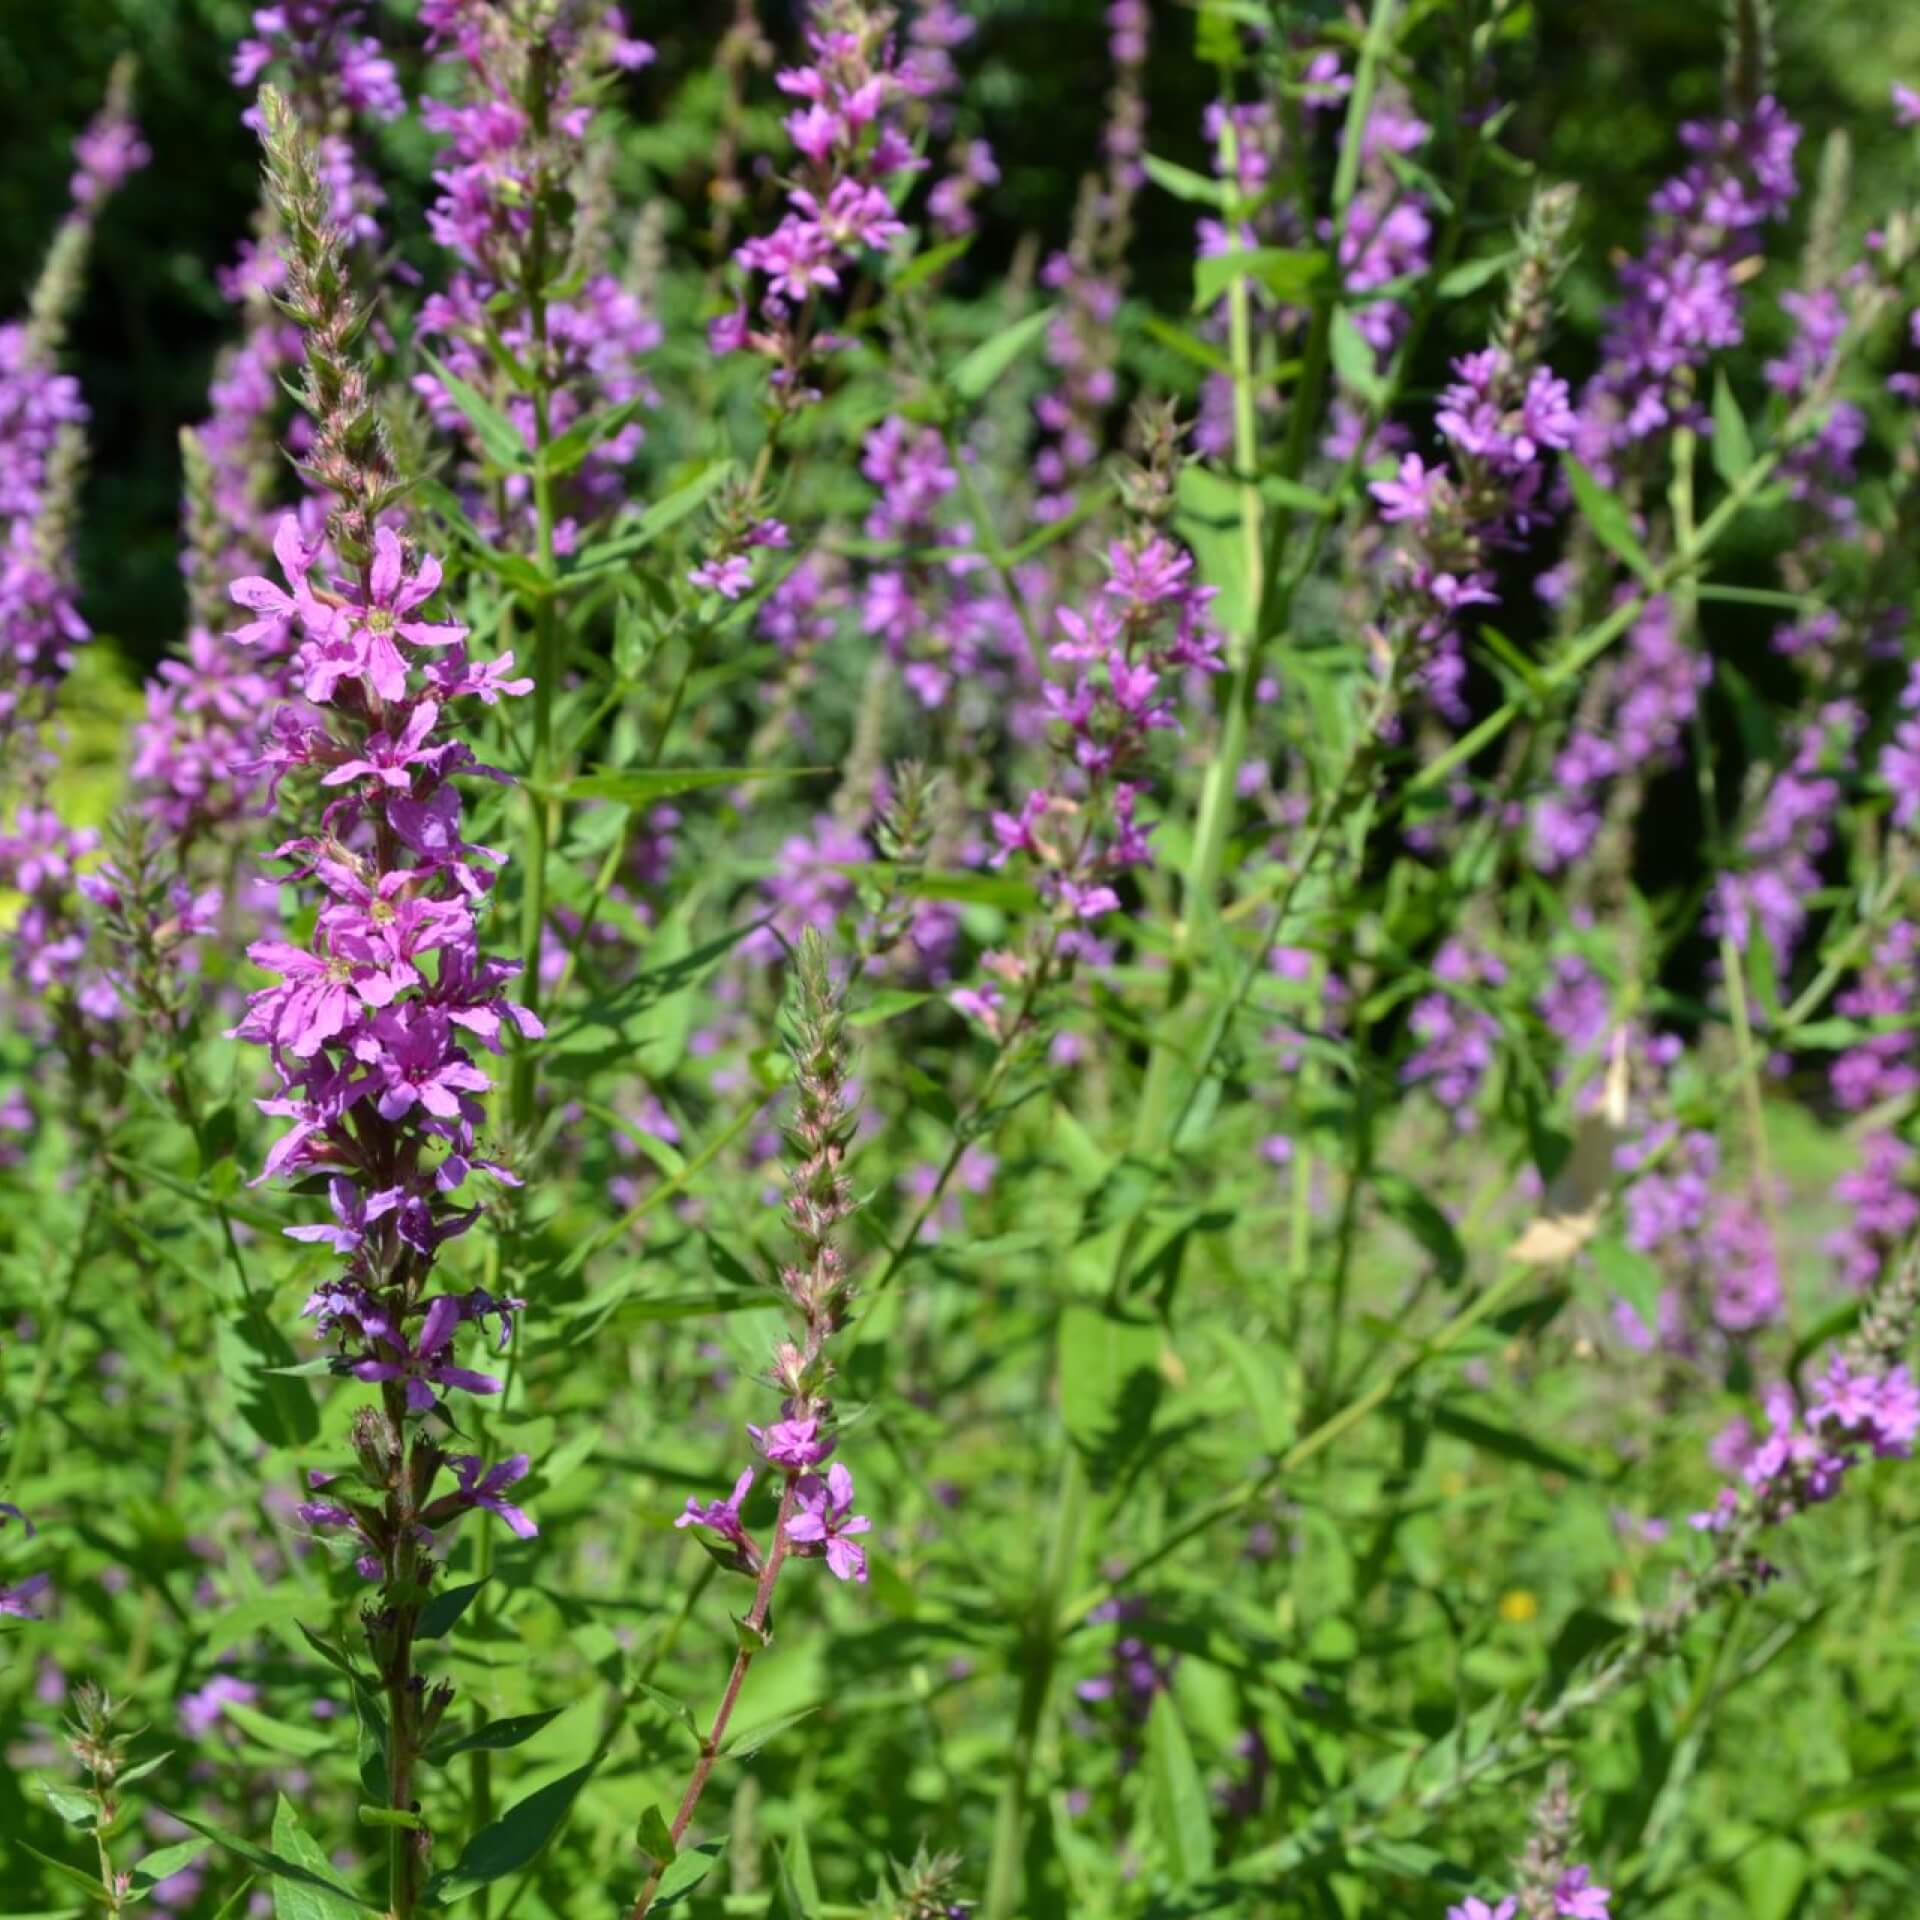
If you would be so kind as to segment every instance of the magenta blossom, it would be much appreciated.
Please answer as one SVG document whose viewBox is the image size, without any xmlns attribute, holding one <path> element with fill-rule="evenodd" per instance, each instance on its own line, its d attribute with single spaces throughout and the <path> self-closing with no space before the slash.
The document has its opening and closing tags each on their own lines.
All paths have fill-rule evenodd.
<svg viewBox="0 0 1920 1920">
<path fill-rule="evenodd" d="M 834 1450 L 836 1439 L 831 1433 L 822 1433 L 820 1420 L 811 1418 L 787 1419 L 765 1429 L 749 1425 L 748 1432 L 769 1463 L 791 1471 L 804 1471 L 824 1461 Z"/>
<path fill-rule="evenodd" d="M 467 1505 L 488 1510 L 504 1520 L 516 1537 L 529 1540 L 537 1535 L 539 1529 L 525 1511 L 503 1498 L 504 1490 L 526 1476 L 530 1469 L 529 1455 L 524 1453 L 512 1456 L 489 1469 L 474 1455 L 451 1456 L 449 1462 L 459 1479 L 459 1499 Z"/>
<path fill-rule="evenodd" d="M 864 1551 L 848 1537 L 870 1531 L 870 1519 L 850 1513 L 855 1493 L 851 1474 L 842 1462 L 832 1464 L 824 1482 L 816 1475 L 806 1475 L 797 1484 L 797 1510 L 787 1522 L 786 1537 L 796 1552 L 807 1558 L 823 1554 L 831 1570 L 838 1579 L 864 1583 L 869 1576 Z"/>
<path fill-rule="evenodd" d="M 742 1472 L 727 1499 L 702 1504 L 692 1496 L 688 1497 L 685 1511 L 674 1520 L 676 1528 L 695 1526 L 708 1528 L 736 1547 L 751 1552 L 752 1545 L 740 1521 L 740 1510 L 754 1482 L 756 1470 L 749 1468 Z"/>
</svg>

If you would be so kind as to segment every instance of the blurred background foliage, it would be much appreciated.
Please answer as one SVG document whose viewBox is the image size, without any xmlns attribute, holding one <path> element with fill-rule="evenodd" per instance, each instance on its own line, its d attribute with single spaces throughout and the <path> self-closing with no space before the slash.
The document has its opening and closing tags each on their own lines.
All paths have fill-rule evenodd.
<svg viewBox="0 0 1920 1920">
<path fill-rule="evenodd" d="M 81 554 L 87 615 L 138 673 L 178 639 L 184 607 L 176 568 L 177 429 L 202 413 L 209 369 L 232 318 L 213 277 L 246 231 L 254 204 L 255 150 L 227 71 L 232 47 L 248 27 L 245 0 L 19 0 L 0 9 L 0 110 L 8 159 L 0 174 L 0 222 L 11 241 L 0 261 L 0 312 L 17 310 L 66 199 L 70 143 L 98 103 L 112 59 L 129 50 L 141 61 L 137 110 L 156 159 L 111 205 L 69 358 L 94 411 L 95 450 Z M 1611 256 L 1634 241 L 1647 194 L 1675 166 L 1677 121 L 1714 110 L 1720 87 L 1720 9 L 1665 0 L 1543 1 L 1521 18 L 1504 79 L 1520 106 L 1507 143 L 1542 173 L 1584 182 L 1583 251 L 1565 292 L 1570 324 L 1555 363 L 1577 381 L 1608 291 Z M 974 77 L 968 99 L 1003 166 L 987 240 L 969 260 L 959 292 L 988 290 L 1015 262 L 1024 234 L 1051 248 L 1069 233 L 1081 172 L 1098 150 L 1108 72 L 1102 0 L 973 0 L 980 32 L 963 57 Z M 1920 10 L 1905 0 L 1787 0 L 1777 8 L 1777 90 L 1815 144 L 1836 125 L 1855 129 L 1856 203 L 1875 204 L 1902 149 L 1885 110 L 1889 77 L 1920 69 Z M 655 65 L 629 82 L 626 168 L 654 185 L 669 234 L 700 228 L 714 111 L 711 47 L 733 11 L 727 0 L 631 1 L 630 20 L 660 51 Z M 1211 90 L 1209 71 L 1184 55 L 1192 34 L 1192 12 L 1160 0 L 1155 32 L 1184 56 L 1150 63 L 1150 150 L 1194 167 L 1207 165 L 1200 118 Z M 1192 210 L 1151 190 L 1143 197 L 1132 262 L 1135 291 L 1160 307 L 1184 310 L 1192 263 Z M 380 161 L 400 213 L 423 194 L 432 143 L 413 122 L 391 129 Z M 374 8 L 410 83 L 420 78 L 419 38 L 404 4 Z M 784 48 L 797 38 L 798 0 L 761 0 L 761 25 Z M 1429 379 L 1466 343 L 1435 334 Z M 1504 183 L 1510 209 L 1522 204 L 1525 179 Z"/>
</svg>

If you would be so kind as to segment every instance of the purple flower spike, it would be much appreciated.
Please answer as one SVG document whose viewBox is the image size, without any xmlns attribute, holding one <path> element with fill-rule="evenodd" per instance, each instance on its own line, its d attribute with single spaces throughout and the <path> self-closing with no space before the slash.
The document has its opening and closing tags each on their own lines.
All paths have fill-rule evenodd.
<svg viewBox="0 0 1920 1920">
<path fill-rule="evenodd" d="M 796 1552 L 808 1558 L 823 1554 L 832 1572 L 838 1579 L 865 1583 L 869 1575 L 864 1551 L 848 1537 L 870 1531 L 869 1518 L 850 1514 L 855 1492 L 852 1477 L 844 1464 L 834 1463 L 824 1481 L 810 1474 L 798 1482 L 797 1509 L 787 1523 L 786 1536 Z"/>
</svg>

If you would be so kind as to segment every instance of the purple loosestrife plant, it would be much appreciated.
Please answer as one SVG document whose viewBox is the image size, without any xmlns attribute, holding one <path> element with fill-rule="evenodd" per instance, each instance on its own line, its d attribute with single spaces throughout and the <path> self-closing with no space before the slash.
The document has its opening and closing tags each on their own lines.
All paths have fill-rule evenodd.
<svg viewBox="0 0 1920 1920">
<path fill-rule="evenodd" d="M 747 1531 L 740 1513 L 760 1468 L 744 1469 L 725 1500 L 705 1503 L 691 1497 L 676 1526 L 697 1528 L 721 1567 L 754 1582 L 752 1603 L 737 1624 L 738 1647 L 725 1689 L 675 1814 L 660 1836 L 643 1823 L 643 1842 L 655 1863 L 632 1908 L 632 1920 L 641 1920 L 654 1903 L 661 1880 L 695 1817 L 753 1659 L 771 1643 L 770 1611 L 780 1574 L 788 1558 L 818 1558 L 838 1580 L 864 1584 L 869 1572 L 861 1539 L 872 1523 L 856 1510 L 853 1474 L 836 1455 L 839 1438 L 829 1391 L 834 1374 L 829 1342 L 845 1325 L 854 1289 L 837 1237 L 856 1205 L 845 1163 L 856 1121 L 848 1102 L 841 1001 L 821 937 L 809 928 L 795 952 L 793 1029 L 789 1044 L 795 1089 L 785 1213 L 798 1255 L 781 1273 L 781 1284 L 798 1322 L 795 1336 L 776 1346 L 767 1379 L 780 1398 L 779 1420 L 746 1429 L 779 1492 L 777 1512 L 764 1545 Z"/>
<path fill-rule="evenodd" d="M 1080 21 L 1111 61 L 1065 80 L 1002 6 L 848 0 L 666 12 L 660 59 L 603 0 L 252 0 L 235 74 L 269 143 L 268 204 L 220 287 L 235 336 L 183 446 L 186 627 L 117 755 L 112 639 L 57 683 L 102 540 L 70 540 L 80 404 L 64 350 L 0 369 L 0 470 L 44 566 L 11 641 L 32 652 L 1 815 L 0 1719 L 15 1776 L 0 1879 L 34 1898 L 195 1913 L 255 1897 L 413 1919 L 471 1895 L 495 1920 L 623 1902 L 842 1913 L 896 1831 L 933 1829 L 871 1904 L 893 1920 L 1029 1914 L 1392 1908 L 1428 1846 L 1487 1875 L 1430 1874 L 1413 1907 L 1460 1920 L 1578 1920 L 1732 1896 L 1718 1813 L 1771 1830 L 1796 1789 L 1777 1756 L 1840 1753 L 1860 1855 L 1808 1851 L 1805 1906 L 1882 1908 L 1901 1835 L 1879 1792 L 1898 1747 L 1900 1459 L 1919 1443 L 1915 1006 L 1920 388 L 1911 89 L 1854 165 L 1836 128 L 1812 173 L 1764 82 L 1765 5 L 1735 0 L 1733 77 L 1617 281 L 1596 240 L 1634 212 L 1528 179 L 1567 99 L 1550 61 L 1514 90 L 1530 10 L 1506 0 L 1373 1 L 1317 21 L 1101 0 Z M 63 1786 L 33 1715 L 75 1695 L 81 1657 L 171 1721 L 179 1815 L 106 1813 L 129 1778 L 104 1699 L 78 1696 L 108 1792 Z M 1011 118 L 1067 85 L 1089 136 L 1077 202 Z M 778 1287 L 750 1284 L 783 1153 L 769 1101 L 795 1088 Z M 727 1404 L 766 1306 L 791 1310 L 744 1435 Z M 113 119 L 82 144 L 81 226 L 138 143 Z M 707 1688 L 690 1759 L 668 1757 L 651 1713 Z M 1214 105 L 1149 156 L 1147 96 Z M 723 1654 L 701 1644 L 714 1584 L 739 1594 Z M 339 1594 L 351 1632 L 276 1642 Z M 1529 1824 L 1514 1784 L 1564 1754 Z M 792 1073 L 761 1044 L 786 994 Z M 1649 1800 L 1635 1760 L 1682 1754 Z"/>
<path fill-rule="evenodd" d="M 264 1176 L 326 1179 L 331 1220 L 286 1230 L 341 1256 L 340 1275 L 316 1288 L 306 1310 L 335 1347 L 335 1370 L 381 1389 L 354 1420 L 354 1471 L 310 1477 L 319 1496 L 300 1509 L 312 1529 L 346 1535 L 361 1571 L 380 1588 L 361 1616 L 385 1701 L 389 1805 L 403 1815 L 415 1811 L 414 1767 L 453 1693 L 444 1681 L 428 1691 L 414 1672 L 414 1631 L 433 1578 L 435 1532 L 482 1508 L 524 1536 L 534 1528 L 504 1490 L 528 1470 L 525 1455 L 493 1465 L 442 1450 L 432 1418 L 447 1392 L 497 1393 L 500 1381 L 458 1361 L 458 1350 L 497 1315 L 503 1332 L 523 1301 L 430 1290 L 439 1247 L 480 1218 L 470 1181 L 515 1177 L 477 1145 L 490 1080 L 473 1055 L 499 1051 L 506 1030 L 537 1036 L 540 1024 L 504 993 L 517 968 L 483 953 L 479 940 L 498 855 L 463 839 L 460 777 L 492 774 L 450 730 L 462 704 L 526 692 L 507 656 L 483 664 L 468 653 L 464 628 L 427 615 L 442 578 L 438 560 L 414 552 L 388 519 L 400 487 L 352 345 L 364 321 L 348 277 L 346 245 L 307 140 L 279 94 L 261 94 L 268 184 L 288 250 L 284 306 L 305 337 L 303 402 L 315 429 L 306 471 L 334 497 L 323 542 L 308 540 L 290 515 L 274 537 L 283 579 L 240 578 L 231 595 L 254 618 L 238 630 L 243 642 L 294 633 L 292 676 L 307 705 L 277 714 L 270 757 L 274 785 L 310 809 L 305 828 L 275 850 L 318 904 L 309 941 L 257 941 L 248 952 L 279 981 L 251 995 L 237 1034 L 268 1049 L 278 1086 L 259 1106 L 288 1125 L 267 1155 Z M 410 1915 L 421 1896 L 432 1836 L 418 1825 L 393 1828 L 391 1910 Z M 457 1484 L 436 1492 L 443 1467 Z"/>
</svg>

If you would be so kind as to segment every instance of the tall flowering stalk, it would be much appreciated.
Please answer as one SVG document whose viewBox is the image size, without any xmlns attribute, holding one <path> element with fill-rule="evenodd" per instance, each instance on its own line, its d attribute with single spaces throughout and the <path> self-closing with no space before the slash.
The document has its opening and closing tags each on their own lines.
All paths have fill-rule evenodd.
<svg viewBox="0 0 1920 1920">
<path fill-rule="evenodd" d="M 588 166 L 595 93 L 605 72 L 644 68 L 653 49 L 628 35 L 621 9 L 573 0 L 520 0 L 484 7 L 434 0 L 421 14 L 458 97 L 426 104 L 422 118 L 444 141 L 427 225 L 455 263 L 448 285 L 424 302 L 416 331 L 443 354 L 414 383 L 438 425 L 466 430 L 472 454 L 467 499 L 488 532 L 556 587 L 557 559 L 577 547 L 582 527 L 621 503 L 623 474 L 644 436 L 635 416 L 654 396 L 639 362 L 660 333 L 634 288 L 605 266 L 606 195 Z M 548 925 L 548 863 L 565 823 L 556 774 L 566 755 L 553 723 L 566 665 L 564 610 L 557 589 L 537 594 L 531 619 L 536 665 L 523 841 L 522 960 L 529 1006 L 538 1006 Z M 525 1131 L 533 1121 L 533 1060 L 521 1052 L 513 1063 L 513 1119 Z M 577 459 L 555 463 L 549 449 L 566 433 L 583 443 Z"/>
<path fill-rule="evenodd" d="M 709 343 L 717 354 L 749 349 L 769 361 L 771 386 L 782 410 L 800 408 L 819 396 L 810 383 L 818 356 L 848 344 L 822 325 L 821 295 L 841 292 L 845 273 L 869 250 L 884 250 L 905 232 L 889 193 L 892 181 L 923 166 L 899 123 L 899 108 L 914 78 L 897 63 L 892 10 L 868 6 L 864 0 L 814 0 L 807 29 L 808 62 L 776 74 L 781 90 L 799 103 L 785 123 L 801 161 L 799 179 L 787 194 L 787 211 L 772 233 L 750 237 L 733 256 L 746 278 L 749 294 L 710 327 Z"/>
<path fill-rule="evenodd" d="M 491 772 L 444 726 L 458 701 L 524 693 L 529 683 L 506 678 L 512 657 L 483 664 L 467 655 L 464 628 L 423 616 L 442 579 L 437 559 L 413 554 L 388 519 L 401 487 L 354 345 L 366 321 L 348 279 L 346 247 L 308 141 L 281 95 L 262 92 L 268 188 L 288 244 L 285 308 L 305 336 L 302 402 L 314 424 L 306 472 L 333 496 L 323 547 L 287 517 L 274 540 L 286 584 L 255 576 L 233 582 L 232 598 L 254 615 L 237 637 L 260 643 L 295 634 L 294 674 L 309 709 L 282 708 L 273 727 L 273 776 L 320 811 L 276 851 L 318 903 L 309 942 L 258 941 L 248 955 L 279 981 L 251 996 L 237 1035 L 268 1048 L 279 1088 L 259 1106 L 291 1124 L 269 1152 L 263 1176 L 326 1179 L 332 1220 L 286 1230 L 343 1257 L 339 1276 L 316 1289 L 306 1309 L 336 1346 L 335 1371 L 380 1387 L 378 1404 L 355 1415 L 351 1473 L 311 1476 L 317 1496 L 300 1510 L 311 1527 L 347 1537 L 360 1571 L 380 1589 L 361 1617 L 386 1701 L 390 1808 L 413 1816 L 416 1760 L 453 1694 L 445 1681 L 428 1691 L 414 1671 L 414 1631 L 434 1575 L 434 1530 L 484 1507 L 525 1537 L 536 1528 L 505 1493 L 529 1468 L 524 1454 L 496 1465 L 442 1451 L 431 1424 L 445 1392 L 497 1393 L 499 1381 L 456 1362 L 460 1332 L 498 1318 L 503 1346 L 517 1302 L 475 1291 L 429 1294 L 438 1249 L 480 1218 L 462 1191 L 476 1174 L 514 1178 L 475 1144 L 489 1082 L 468 1048 L 497 1050 L 508 1027 L 537 1036 L 540 1024 L 501 991 L 518 969 L 481 952 L 479 930 L 499 855 L 464 841 L 458 775 Z M 390 1895 L 396 1920 L 413 1913 L 423 1885 L 431 1834 L 421 1823 L 393 1828 Z M 456 1487 L 435 1493 L 443 1468 Z"/>
<path fill-rule="evenodd" d="M 1032 859 L 1043 895 L 1072 952 L 1089 928 L 1122 905 L 1114 881 L 1152 862 L 1147 827 L 1137 816 L 1151 737 L 1180 725 L 1175 698 L 1182 673 L 1209 675 L 1222 671 L 1219 635 L 1210 611 L 1217 589 L 1197 583 L 1192 557 L 1163 528 L 1172 511 L 1180 454 L 1180 433 L 1169 410 L 1156 410 L 1139 416 L 1144 457 L 1126 484 L 1137 522 L 1104 556 L 1108 578 L 1084 612 L 1062 607 L 1055 616 L 1063 635 L 1050 650 L 1066 677 L 1043 688 L 1055 757 L 1051 779 L 1025 796 L 1017 814 L 994 814 L 995 866 L 1020 853 Z"/>
<path fill-rule="evenodd" d="M 115 67 L 102 109 L 75 144 L 70 206 L 30 296 L 26 317 L 0 327 L 0 744 L 15 730 L 42 717 L 51 694 L 72 664 L 72 649 L 89 637 L 79 606 L 69 543 L 84 457 L 87 410 L 76 380 L 58 370 L 69 315 L 80 296 L 98 214 L 117 187 L 150 157 L 129 110 L 133 68 L 125 60 Z"/>
<path fill-rule="evenodd" d="M 1455 381 L 1442 392 L 1434 420 L 1448 447 L 1449 460 L 1431 465 L 1417 453 L 1406 453 L 1395 476 L 1370 486 L 1385 521 L 1401 528 L 1404 539 L 1375 640 L 1380 657 L 1414 669 L 1436 707 L 1451 720 L 1464 720 L 1459 626 L 1473 607 L 1497 602 L 1493 567 L 1501 550 L 1520 546 L 1543 517 L 1548 455 L 1571 445 L 1577 427 L 1567 385 L 1543 362 L 1556 282 L 1565 265 L 1576 194 L 1560 185 L 1539 193 L 1519 238 L 1520 262 L 1512 275 L 1505 310 L 1489 346 L 1454 362 Z"/>
<path fill-rule="evenodd" d="M 828 1342 L 844 1326 L 853 1295 L 852 1280 L 836 1239 L 857 1205 L 844 1166 L 856 1123 L 848 1101 L 841 1004 L 822 939 L 809 928 L 796 949 L 794 1030 L 788 1044 L 796 1090 L 785 1212 L 798 1252 L 780 1281 L 797 1318 L 796 1336 L 776 1345 L 767 1380 L 782 1397 L 779 1421 L 746 1429 L 781 1490 L 771 1534 L 764 1546 L 747 1531 L 740 1514 L 759 1469 L 744 1469 L 726 1499 L 703 1504 L 691 1498 L 676 1524 L 714 1535 L 707 1548 L 725 1569 L 754 1580 L 753 1602 L 737 1624 L 738 1647 L 728 1681 L 670 1827 L 647 1843 L 655 1863 L 633 1906 L 631 1920 L 641 1920 L 653 1903 L 663 1876 L 695 1817 L 753 1659 L 770 1644 L 769 1614 L 782 1568 L 790 1557 L 823 1558 L 836 1578 L 865 1583 L 868 1565 L 858 1540 L 871 1523 L 853 1511 L 854 1479 L 843 1461 L 828 1463 L 839 1442 L 829 1390 L 834 1374 Z"/>
</svg>

